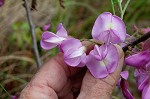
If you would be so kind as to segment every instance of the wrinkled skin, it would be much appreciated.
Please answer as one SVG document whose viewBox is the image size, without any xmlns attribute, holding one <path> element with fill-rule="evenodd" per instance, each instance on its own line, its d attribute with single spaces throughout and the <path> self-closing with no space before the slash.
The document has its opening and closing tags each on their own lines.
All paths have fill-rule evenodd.
<svg viewBox="0 0 150 99">
<path fill-rule="evenodd" d="M 119 53 L 119 64 L 117 68 L 114 73 L 111 74 L 105 78 L 101 79 L 97 79 L 93 77 L 90 73 L 85 67 L 79 68 L 80 67 L 76 68 L 68 66 L 64 63 L 63 58 L 63 54 L 60 53 L 54 57 L 49 61 L 42 66 L 40 70 L 39 70 L 28 84 L 22 91 L 19 99 L 111 99 L 112 92 L 120 76 L 120 73 L 122 69 L 124 58 L 124 54 L 121 48 L 122 47 L 120 47 L 116 45 Z M 90 50 L 90 48 L 87 49 Z"/>
</svg>

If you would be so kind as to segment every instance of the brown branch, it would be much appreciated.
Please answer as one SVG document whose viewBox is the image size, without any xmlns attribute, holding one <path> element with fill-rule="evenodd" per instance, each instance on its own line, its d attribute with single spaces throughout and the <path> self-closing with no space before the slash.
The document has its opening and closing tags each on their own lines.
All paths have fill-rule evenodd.
<svg viewBox="0 0 150 99">
<path fill-rule="evenodd" d="M 124 52 L 125 52 L 131 48 L 132 47 L 133 47 L 141 42 L 142 42 L 148 39 L 149 37 L 150 39 L 150 32 L 149 32 L 145 34 L 139 38 L 132 42 L 128 44 L 122 48 Z"/>
<path fill-rule="evenodd" d="M 33 49 L 36 60 L 37 67 L 38 69 L 41 65 L 41 62 L 38 50 L 37 45 L 37 43 L 35 33 L 35 27 L 32 21 L 32 18 L 30 13 L 30 9 L 29 5 L 28 0 L 24 0 L 24 6 L 26 11 L 28 23 L 30 28 L 32 40 L 33 45 Z"/>
<path fill-rule="evenodd" d="M 37 1 L 37 0 L 32 0 L 31 6 L 31 10 L 38 10 L 36 9 Z"/>
<path fill-rule="evenodd" d="M 64 4 L 64 0 L 59 0 L 60 6 L 63 8 L 65 8 Z"/>
</svg>

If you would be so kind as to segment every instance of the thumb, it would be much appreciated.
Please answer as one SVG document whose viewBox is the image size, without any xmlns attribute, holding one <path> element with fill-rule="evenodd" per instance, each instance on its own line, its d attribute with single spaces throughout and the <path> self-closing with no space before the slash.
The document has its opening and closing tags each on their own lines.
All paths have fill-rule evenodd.
<svg viewBox="0 0 150 99">
<path fill-rule="evenodd" d="M 115 71 L 116 72 L 114 72 L 105 78 L 101 79 L 97 79 L 93 77 L 89 71 L 87 71 L 83 80 L 82 86 L 80 92 L 80 93 L 77 99 L 111 99 L 112 92 L 120 76 L 121 71 L 123 66 L 124 58 L 124 54 L 121 47 L 117 45 L 115 45 L 117 48 L 119 55 L 119 63 Z"/>
</svg>

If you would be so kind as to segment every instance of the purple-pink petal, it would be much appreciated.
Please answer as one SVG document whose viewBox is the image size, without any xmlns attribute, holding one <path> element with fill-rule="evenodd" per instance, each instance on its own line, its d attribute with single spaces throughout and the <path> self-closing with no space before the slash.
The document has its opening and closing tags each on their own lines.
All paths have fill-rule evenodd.
<svg viewBox="0 0 150 99">
<path fill-rule="evenodd" d="M 59 23 L 57 27 L 57 33 L 56 34 L 61 37 L 67 38 L 68 36 L 66 29 L 63 27 L 62 23 Z"/>
<path fill-rule="evenodd" d="M 109 74 L 103 61 L 98 61 L 95 59 L 93 59 L 95 58 L 91 56 L 87 56 L 86 62 L 87 60 L 86 65 L 87 67 L 91 73 L 95 78 L 103 78 L 107 76 Z"/>
<path fill-rule="evenodd" d="M 150 39 L 149 39 L 145 41 L 143 46 L 142 47 L 143 52 L 145 50 L 146 50 L 150 49 Z"/>
<path fill-rule="evenodd" d="M 120 86 L 121 80 L 122 79 L 123 79 L 127 80 L 129 75 L 129 72 L 127 71 L 122 71 L 120 75 L 121 77 L 117 82 L 117 84 L 115 85 Z"/>
<path fill-rule="evenodd" d="M 120 17 L 114 15 L 112 18 L 112 22 L 114 25 L 114 27 L 112 29 L 116 31 L 117 32 L 115 32 L 117 36 L 122 40 L 120 41 L 124 41 L 126 37 L 126 27 L 124 23 Z"/>
<path fill-rule="evenodd" d="M 45 42 L 42 40 L 40 42 L 41 47 L 46 50 L 52 49 L 53 48 L 57 46 L 57 44 L 56 44 Z"/>
<path fill-rule="evenodd" d="M 108 38 L 109 35 L 110 37 L 110 42 L 115 43 L 120 43 L 124 41 L 126 37 L 126 28 L 124 23 L 121 18 L 118 17 L 113 15 L 112 14 L 108 12 L 106 12 L 102 13 L 101 15 L 99 15 L 94 24 L 92 31 L 92 37 L 97 40 L 100 40 L 101 42 L 105 42 L 105 44 Z"/>
<path fill-rule="evenodd" d="M 78 39 L 70 38 L 66 40 L 61 43 L 60 48 L 61 50 L 64 54 L 64 60 L 66 63 L 67 64 L 70 66 L 77 67 L 75 66 L 79 67 L 83 67 L 85 64 L 85 60 L 86 56 L 85 52 L 85 48 L 84 45 L 83 47 L 81 43 Z"/>
<path fill-rule="evenodd" d="M 117 50 L 116 46 L 115 46 L 112 44 L 111 43 L 108 47 L 108 52 L 104 60 L 105 60 L 105 64 L 108 71 L 110 73 L 114 72 L 118 65 L 119 59 L 118 51 Z"/>
<path fill-rule="evenodd" d="M 100 49 L 95 48 L 93 49 L 88 56 L 86 61 L 86 65 L 89 70 L 94 77 L 97 78 L 103 78 L 107 76 L 109 74 L 115 71 L 115 70 L 118 65 L 119 58 L 117 50 L 115 46 L 111 44 L 109 44 L 107 49 L 108 49 L 107 55 L 102 59 L 100 60 L 96 58 L 95 59 L 95 55 L 97 57 L 99 57 L 97 56 L 101 54 L 101 56 L 103 52 L 104 54 L 104 51 L 103 50 L 100 50 L 101 49 L 104 47 L 102 46 L 101 46 L 98 48 Z M 97 50 L 99 50 L 99 52 L 98 54 L 98 51 Z"/>
<path fill-rule="evenodd" d="M 126 64 L 137 68 L 145 68 L 145 66 L 150 60 L 150 50 L 146 50 L 137 54 L 135 54 L 126 58 L 125 61 Z"/>
<path fill-rule="evenodd" d="M 150 99 L 150 84 L 147 84 L 144 88 L 142 92 L 142 99 Z"/>
<path fill-rule="evenodd" d="M 60 37 L 55 34 L 51 32 L 45 32 L 42 34 L 42 38 L 40 42 L 42 48 L 47 50 L 50 49 L 54 48 L 55 47 L 61 43 L 65 38 Z"/>
<path fill-rule="evenodd" d="M 0 0 L 0 7 L 4 5 L 5 0 Z"/>
<path fill-rule="evenodd" d="M 121 81 L 120 85 L 121 85 L 122 92 L 125 98 L 128 99 L 134 99 L 134 98 L 128 89 L 128 85 L 126 80 L 122 78 Z"/>
<path fill-rule="evenodd" d="M 43 26 L 43 30 L 45 31 L 49 30 L 51 25 L 49 24 L 47 24 Z"/>
<path fill-rule="evenodd" d="M 81 57 L 68 58 L 66 58 L 68 57 L 64 58 L 64 62 L 65 61 L 67 65 L 74 67 L 78 66 L 79 65 L 81 61 Z"/>
<path fill-rule="evenodd" d="M 150 60 L 146 65 L 146 70 L 149 71 L 150 71 Z"/>
<path fill-rule="evenodd" d="M 142 91 L 144 87 L 145 87 L 148 82 L 148 80 L 149 76 L 147 71 L 143 69 L 136 69 L 135 72 L 135 74 L 134 74 L 136 78 L 136 80 L 138 87 L 139 90 Z"/>
<path fill-rule="evenodd" d="M 124 72 L 120 72 L 122 73 L 120 74 L 123 79 L 127 80 L 129 75 L 129 72 L 127 71 L 122 71 Z"/>
<path fill-rule="evenodd" d="M 107 47 L 106 45 L 102 45 L 100 48 L 98 45 L 95 45 L 94 48 L 95 49 L 91 51 L 90 55 L 94 55 L 92 56 L 94 57 L 98 60 L 100 61 L 101 60 L 105 58 L 108 52 Z"/>
<path fill-rule="evenodd" d="M 18 99 L 18 97 L 16 96 L 11 96 L 11 99 Z"/>
<path fill-rule="evenodd" d="M 72 38 L 70 38 L 62 42 L 60 48 L 61 46 L 61 50 L 64 52 L 67 51 L 72 48 L 77 49 L 83 45 L 81 44 L 80 40 Z"/>
<path fill-rule="evenodd" d="M 150 28 L 149 27 L 147 28 L 143 28 L 141 29 L 141 33 L 145 34 L 149 32 L 150 32 Z"/>
</svg>

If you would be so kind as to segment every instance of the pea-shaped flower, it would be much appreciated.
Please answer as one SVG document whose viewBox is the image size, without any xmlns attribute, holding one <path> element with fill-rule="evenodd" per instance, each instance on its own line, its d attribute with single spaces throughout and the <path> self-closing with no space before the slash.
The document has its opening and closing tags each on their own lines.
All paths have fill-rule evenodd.
<svg viewBox="0 0 150 99">
<path fill-rule="evenodd" d="M 126 99 L 134 99 L 134 98 L 130 92 L 128 88 L 128 84 L 127 81 L 129 74 L 129 72 L 127 71 L 123 71 L 123 73 L 122 71 L 120 75 L 121 77 L 118 82 L 118 85 L 121 87 L 122 91 L 123 94 Z"/>
<path fill-rule="evenodd" d="M 105 12 L 101 14 L 101 16 L 100 14 L 96 20 L 92 30 L 92 37 L 97 40 L 99 40 L 104 43 L 110 42 L 113 43 L 120 43 L 124 41 L 126 37 L 126 28 L 124 23 L 121 18 L 117 17 L 119 16 L 112 15 L 112 14 L 108 12 Z"/>
<path fill-rule="evenodd" d="M 150 61 L 150 50 L 149 49 L 144 51 L 137 53 L 139 54 L 135 54 L 126 58 L 125 61 L 126 64 L 132 66 L 136 68 L 141 68 L 145 69 L 145 65 Z M 135 60 L 136 60 L 136 61 L 135 62 Z"/>
<path fill-rule="evenodd" d="M 64 60 L 66 64 L 70 66 L 74 67 L 78 66 L 76 67 L 83 67 L 85 64 L 86 52 L 85 54 L 86 48 L 86 47 L 81 44 L 80 40 L 72 38 L 68 39 L 62 42 L 62 44 L 60 46 L 61 51 L 64 53 Z"/>
<path fill-rule="evenodd" d="M 51 32 L 49 32 L 47 31 L 42 34 L 42 38 L 40 43 L 42 48 L 48 50 L 53 48 L 59 45 L 60 45 L 63 40 L 67 39 L 68 35 L 67 32 L 61 23 L 59 25 L 58 23 L 57 29 L 57 33 L 55 34 Z"/>
<path fill-rule="evenodd" d="M 98 45 L 95 45 L 94 49 L 90 52 L 86 59 L 86 65 L 89 70 L 94 77 L 97 78 L 103 78 L 107 76 L 109 74 L 115 71 L 115 70 L 118 65 L 119 57 L 116 46 L 112 45 L 114 44 L 108 44 L 110 45 L 105 46 L 107 45 L 103 45 L 99 47 Z"/>
</svg>

